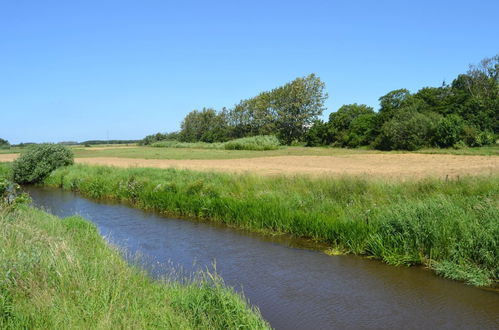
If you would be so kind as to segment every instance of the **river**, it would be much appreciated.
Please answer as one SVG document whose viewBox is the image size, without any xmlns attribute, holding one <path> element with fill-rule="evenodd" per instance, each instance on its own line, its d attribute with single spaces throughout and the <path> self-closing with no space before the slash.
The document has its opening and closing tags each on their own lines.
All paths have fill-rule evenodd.
<svg viewBox="0 0 499 330">
<path fill-rule="evenodd" d="M 315 245 L 309 242 L 284 236 L 271 237 L 208 223 L 168 218 L 161 215 L 132 208 L 124 204 L 92 201 L 74 193 L 53 188 L 27 187 L 35 205 L 61 217 L 78 214 L 94 222 L 107 240 L 127 251 L 127 255 L 140 255 L 141 264 L 155 277 L 170 272 L 170 265 L 174 265 L 188 273 L 199 268 L 211 268 L 215 262 L 217 272 L 227 284 L 244 293 L 251 303 L 259 307 L 264 318 L 276 329 L 499 329 L 499 293 L 492 291 L 473 287 L 453 281 L 443 279 L 422 268 L 393 267 L 374 260 L 353 256 L 329 256 L 317 250 Z"/>
</svg>

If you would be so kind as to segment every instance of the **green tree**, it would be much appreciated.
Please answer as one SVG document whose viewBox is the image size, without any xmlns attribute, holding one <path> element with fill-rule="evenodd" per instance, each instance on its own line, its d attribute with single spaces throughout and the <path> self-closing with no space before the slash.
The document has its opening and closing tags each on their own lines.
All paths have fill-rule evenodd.
<svg viewBox="0 0 499 330">
<path fill-rule="evenodd" d="M 393 118 L 398 111 L 402 108 L 406 106 L 410 103 L 411 93 L 406 89 L 398 89 L 393 91 L 392 91 L 383 96 L 379 98 L 380 103 L 380 107 L 379 112 L 381 125 L 386 122 Z"/>
<path fill-rule="evenodd" d="M 208 108 L 204 108 L 201 111 L 195 110 L 189 113 L 184 119 L 181 124 L 181 130 L 179 134 L 180 140 L 186 142 L 195 142 L 199 141 L 208 142 L 215 142 L 226 141 L 228 138 L 228 127 L 225 112 L 217 113 L 214 109 Z"/>
<path fill-rule="evenodd" d="M 284 144 L 291 144 L 293 141 L 302 139 L 308 129 L 312 124 L 324 111 L 324 103 L 328 96 L 325 90 L 325 84 L 315 74 L 311 74 L 305 77 L 298 78 L 287 84 L 271 91 L 269 112 L 276 115 L 276 125 L 277 135 Z"/>
<path fill-rule="evenodd" d="M 6 149 L 10 148 L 10 144 L 7 140 L 0 138 L 0 149 Z"/>
<path fill-rule="evenodd" d="M 451 147 L 457 144 L 462 139 L 464 124 L 463 120 L 460 116 L 453 114 L 450 115 L 445 117 L 442 117 L 436 126 L 435 133 L 433 138 L 435 145 L 441 147 L 446 148 Z"/>
<path fill-rule="evenodd" d="M 263 92 L 253 98 L 240 101 L 227 115 L 227 121 L 231 127 L 231 137 L 236 138 L 257 135 L 277 135 L 283 144 L 290 144 L 295 140 L 303 139 L 308 129 L 324 110 L 324 102 L 327 97 L 325 90 L 325 84 L 314 73 L 304 77 L 298 78 L 282 86 L 269 91 Z"/>
<path fill-rule="evenodd" d="M 382 126 L 381 131 L 374 144 L 375 147 L 382 150 L 416 150 L 430 145 L 431 138 L 434 134 L 435 128 L 435 124 L 439 119 L 439 115 L 432 113 L 428 113 L 424 114 L 413 108 L 409 108 L 397 113 L 394 117 Z"/>
<path fill-rule="evenodd" d="M 362 104 L 352 104 L 343 106 L 337 111 L 330 114 L 329 121 L 332 138 L 332 142 L 336 145 L 341 146 L 355 147 L 369 144 L 372 140 L 374 136 L 376 124 L 376 114 L 373 108 Z"/>
<path fill-rule="evenodd" d="M 316 120 L 312 125 L 305 135 L 304 141 L 306 142 L 306 146 L 310 146 L 311 147 L 315 146 L 328 145 L 332 143 L 332 139 L 331 128 L 330 124 L 321 120 Z"/>
</svg>

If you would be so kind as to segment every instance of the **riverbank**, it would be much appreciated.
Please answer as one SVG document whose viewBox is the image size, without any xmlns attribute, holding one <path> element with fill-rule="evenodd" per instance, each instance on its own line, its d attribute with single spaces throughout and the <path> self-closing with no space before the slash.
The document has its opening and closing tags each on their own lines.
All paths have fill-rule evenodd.
<svg viewBox="0 0 499 330">
<path fill-rule="evenodd" d="M 153 280 L 143 272 L 125 262 L 117 251 L 104 242 L 94 225 L 80 217 L 58 218 L 36 209 L 20 205 L 14 210 L 0 209 L 0 328 L 60 329 L 87 328 L 105 329 L 114 328 L 217 329 L 237 328 L 255 329 L 268 327 L 256 311 L 251 309 L 244 299 L 215 278 L 200 278 L 183 284 L 167 279 L 160 281 Z"/>
<path fill-rule="evenodd" d="M 493 285 L 498 282 L 499 258 L 499 175 L 467 177 L 451 180 L 434 179 L 412 180 L 402 182 L 354 177 L 327 178 L 293 177 L 262 177 L 168 169 L 132 168 L 128 169 L 76 165 L 71 167 L 58 169 L 44 183 L 80 192 L 86 196 L 101 199 L 107 198 L 125 201 L 143 209 L 160 211 L 173 216 L 205 219 L 255 231 L 274 233 L 285 233 L 326 243 L 331 246 L 331 253 L 351 253 L 374 257 L 394 265 L 425 265 L 445 277 L 463 281 L 475 285 Z"/>
</svg>

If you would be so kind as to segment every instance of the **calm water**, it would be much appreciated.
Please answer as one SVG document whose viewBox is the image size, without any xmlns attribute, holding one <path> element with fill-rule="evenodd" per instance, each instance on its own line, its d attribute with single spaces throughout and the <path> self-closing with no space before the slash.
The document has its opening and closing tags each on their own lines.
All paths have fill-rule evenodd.
<svg viewBox="0 0 499 330">
<path fill-rule="evenodd" d="M 210 267 L 215 261 L 218 274 L 222 276 L 226 283 L 242 291 L 251 302 L 259 307 L 264 317 L 275 329 L 495 329 L 499 329 L 499 294 L 440 278 L 423 269 L 388 266 L 379 262 L 352 256 L 329 256 L 307 248 L 307 242 L 282 237 L 271 238 L 205 223 L 167 218 L 118 204 L 100 203 L 83 198 L 73 193 L 56 189 L 27 187 L 36 205 L 62 217 L 78 214 L 96 223 L 102 235 L 115 244 L 126 249 L 132 254 L 140 253 L 145 267 L 158 276 L 169 267 L 161 265 L 175 264 L 189 272 L 200 267 Z"/>
</svg>

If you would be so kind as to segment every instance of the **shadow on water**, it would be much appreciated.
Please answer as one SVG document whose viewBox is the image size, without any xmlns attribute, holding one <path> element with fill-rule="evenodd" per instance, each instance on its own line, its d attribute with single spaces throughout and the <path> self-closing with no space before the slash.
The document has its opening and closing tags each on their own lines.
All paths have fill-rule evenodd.
<svg viewBox="0 0 499 330">
<path fill-rule="evenodd" d="M 215 261 L 217 273 L 222 276 L 226 283 L 243 292 L 251 302 L 259 307 L 264 317 L 276 329 L 360 329 L 364 328 L 403 329 L 487 329 L 499 328 L 499 294 L 443 279 L 421 268 L 394 267 L 375 261 L 353 256 L 329 256 L 314 250 L 309 242 L 282 236 L 263 236 L 212 224 L 168 218 L 115 203 L 104 203 L 88 200 L 70 192 L 50 188 L 26 187 L 36 205 L 62 217 L 78 214 L 94 222 L 105 237 L 114 244 L 126 250 L 129 256 L 139 254 L 142 265 L 154 276 L 162 276 L 172 271 L 170 265 L 180 265 L 181 271 L 175 274 L 188 274 L 198 269 L 210 269 Z"/>
</svg>

